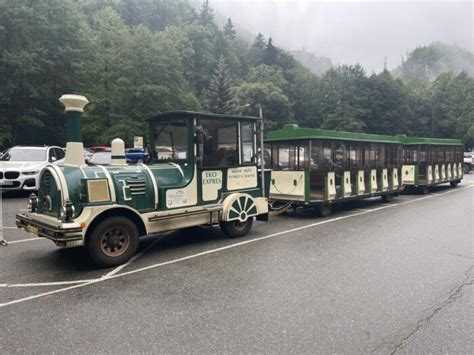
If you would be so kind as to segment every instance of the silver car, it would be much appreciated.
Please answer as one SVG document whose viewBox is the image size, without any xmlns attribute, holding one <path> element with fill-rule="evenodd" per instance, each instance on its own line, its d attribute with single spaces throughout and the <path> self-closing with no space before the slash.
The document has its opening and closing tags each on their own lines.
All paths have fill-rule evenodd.
<svg viewBox="0 0 474 355">
<path fill-rule="evenodd" d="M 38 147 L 24 146 L 15 146 L 3 152 L 0 158 L 0 189 L 4 191 L 23 190 L 29 190 L 34 191 L 39 189 L 39 178 L 40 172 L 48 163 L 60 164 L 64 163 L 65 152 L 62 148 L 55 146 Z"/>
</svg>

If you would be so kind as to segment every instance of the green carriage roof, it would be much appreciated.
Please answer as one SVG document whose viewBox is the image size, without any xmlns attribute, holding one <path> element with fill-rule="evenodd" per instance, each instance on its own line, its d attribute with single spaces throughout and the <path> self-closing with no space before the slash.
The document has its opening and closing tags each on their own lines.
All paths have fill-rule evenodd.
<svg viewBox="0 0 474 355">
<path fill-rule="evenodd" d="M 151 116 L 148 120 L 149 122 L 160 121 L 183 118 L 199 118 L 222 119 L 234 119 L 246 121 L 252 121 L 261 120 L 261 118 L 252 116 L 232 115 L 222 114 L 208 113 L 189 111 L 182 111 L 175 110 L 177 111 L 169 111 L 161 113 Z"/>
<path fill-rule="evenodd" d="M 333 139 L 338 140 L 361 141 L 367 142 L 390 143 L 401 143 L 401 142 L 398 136 L 393 136 L 373 134 L 360 133 L 340 131 L 326 130 L 311 128 L 301 128 L 295 124 L 285 124 L 282 129 L 270 132 L 267 134 L 266 141 L 279 141 L 305 139 Z"/>
<path fill-rule="evenodd" d="M 421 145 L 419 144 L 426 145 L 424 144 L 433 145 L 463 145 L 462 141 L 457 139 L 444 139 L 438 138 L 416 137 L 411 137 L 404 135 L 398 135 L 397 138 L 398 136 L 400 140 L 403 144 L 412 145 Z"/>
</svg>

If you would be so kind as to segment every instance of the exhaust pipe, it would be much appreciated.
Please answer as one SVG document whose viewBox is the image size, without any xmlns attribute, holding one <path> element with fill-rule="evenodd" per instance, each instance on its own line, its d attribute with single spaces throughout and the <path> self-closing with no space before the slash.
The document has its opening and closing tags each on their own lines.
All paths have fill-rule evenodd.
<svg viewBox="0 0 474 355">
<path fill-rule="evenodd" d="M 85 165 L 82 137 L 80 116 L 84 108 L 89 102 L 86 97 L 79 95 L 65 94 L 67 95 L 62 95 L 59 101 L 64 105 L 67 119 L 67 139 L 65 161 L 65 165 L 77 166 L 81 166 Z"/>
</svg>

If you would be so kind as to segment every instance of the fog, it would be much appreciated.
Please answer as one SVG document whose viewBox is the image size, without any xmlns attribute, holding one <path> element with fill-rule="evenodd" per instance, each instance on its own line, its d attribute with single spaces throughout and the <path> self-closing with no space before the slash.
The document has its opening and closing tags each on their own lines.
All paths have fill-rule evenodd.
<svg viewBox="0 0 474 355">
<path fill-rule="evenodd" d="M 402 55 L 419 46 L 428 44 L 434 41 L 440 41 L 450 44 L 455 44 L 471 51 L 474 47 L 474 26 L 473 22 L 474 12 L 473 2 L 429 1 L 367 1 L 363 2 L 349 1 L 338 1 L 326 2 L 303 0 L 211 0 L 210 3 L 219 17 L 231 17 L 238 31 L 253 35 L 259 32 L 272 37 L 275 45 L 291 50 L 303 49 L 318 56 L 327 56 L 336 64 L 350 64 L 359 63 L 365 67 L 368 72 L 383 70 L 385 61 L 389 70 L 400 65 Z"/>
</svg>

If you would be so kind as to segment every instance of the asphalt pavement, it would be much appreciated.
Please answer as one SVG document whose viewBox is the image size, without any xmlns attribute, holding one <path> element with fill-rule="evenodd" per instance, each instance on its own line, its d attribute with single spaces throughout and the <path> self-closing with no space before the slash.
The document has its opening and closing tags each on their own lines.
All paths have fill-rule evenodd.
<svg viewBox="0 0 474 355">
<path fill-rule="evenodd" d="M 401 195 L 388 205 L 377 198 L 344 205 L 327 218 L 316 218 L 311 213 L 296 211 L 272 218 L 269 223 L 257 222 L 248 237 L 228 240 L 217 228 L 202 227 L 188 229 L 142 240 L 139 254 L 125 267 L 96 270 L 81 249 L 59 250 L 50 242 L 14 229 L 14 214 L 26 206 L 26 195 L 12 195 L 3 197 L 4 237 L 10 244 L 0 248 L 0 353 L 124 353 L 149 352 L 172 353 L 465 353 L 474 353 L 474 175 L 470 174 L 458 187 L 439 186 L 429 195 Z"/>
</svg>

